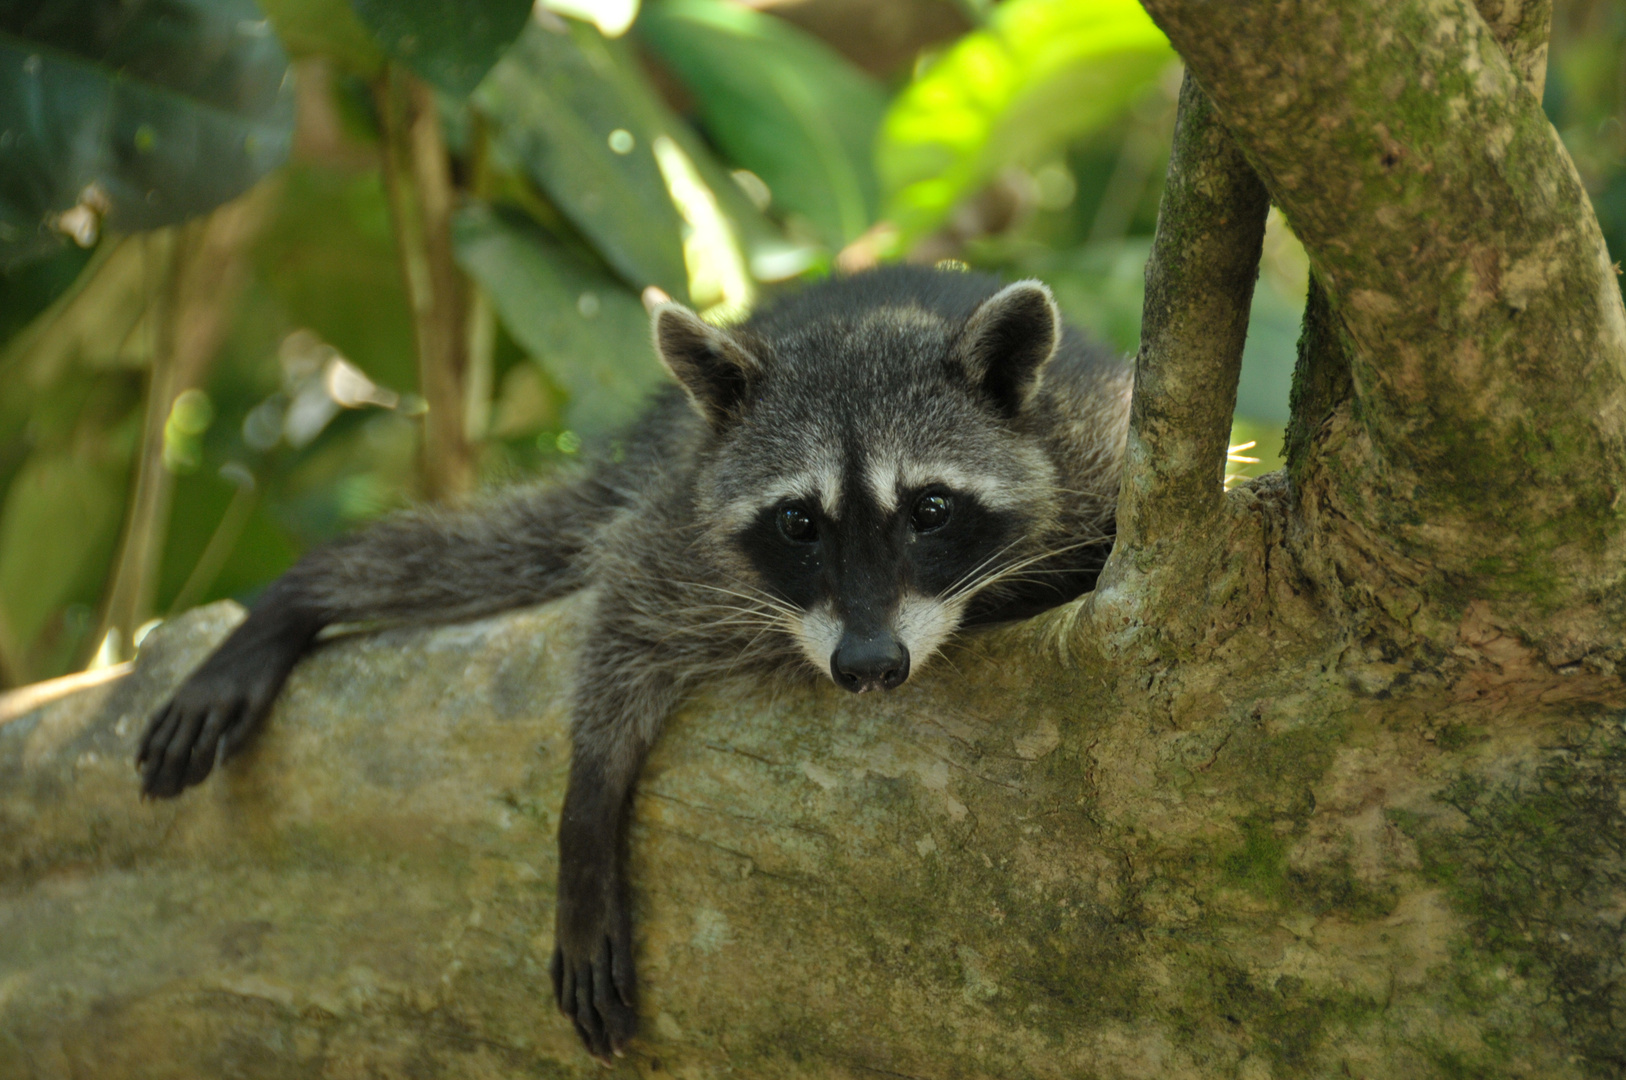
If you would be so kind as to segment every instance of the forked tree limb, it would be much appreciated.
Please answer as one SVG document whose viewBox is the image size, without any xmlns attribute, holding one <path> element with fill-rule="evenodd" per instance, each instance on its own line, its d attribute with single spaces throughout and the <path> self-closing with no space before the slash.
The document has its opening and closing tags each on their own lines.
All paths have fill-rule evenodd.
<svg viewBox="0 0 1626 1080">
<path fill-rule="evenodd" d="M 1349 344 L 1353 393 L 1313 482 L 1327 509 L 1316 528 L 1346 534 L 1365 560 L 1419 567 L 1418 596 L 1483 597 L 1525 621 L 1537 639 L 1563 633 L 1564 614 L 1618 591 L 1626 563 L 1621 497 L 1626 490 L 1626 309 L 1592 209 L 1572 163 L 1530 89 L 1542 70 L 1543 4 L 1489 4 L 1513 56 L 1468 0 L 1236 2 L 1145 0 L 1304 242 Z M 1609 633 L 1601 624 L 1584 635 L 1601 642 Z"/>
<path fill-rule="evenodd" d="M 1221 504 L 1227 446 L 1269 202 L 1268 194 L 1219 121 L 1198 82 L 1188 72 L 1181 89 L 1171 157 L 1152 253 L 1146 269 L 1146 296 L 1118 518 L 1120 558 L 1134 558 L 1166 540 L 1177 543 L 1199 533 Z"/>
</svg>

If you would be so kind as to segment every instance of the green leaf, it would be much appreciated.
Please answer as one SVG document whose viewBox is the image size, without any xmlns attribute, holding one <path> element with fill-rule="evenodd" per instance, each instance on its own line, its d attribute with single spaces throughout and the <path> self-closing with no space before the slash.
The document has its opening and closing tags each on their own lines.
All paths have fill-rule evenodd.
<svg viewBox="0 0 1626 1080">
<path fill-rule="evenodd" d="M 636 417 L 647 394 L 665 378 L 650 345 L 648 319 L 637 296 L 609 275 L 547 235 L 524 217 L 475 204 L 463 208 L 454 219 L 454 240 L 459 264 L 487 292 L 509 333 L 571 395 L 564 417 L 569 428 L 588 435 L 612 432 Z"/>
<path fill-rule="evenodd" d="M 0 348 L 35 317 L 72 286 L 91 258 L 92 251 L 75 246 L 61 249 L 49 257 L 9 270 L 0 270 Z"/>
<path fill-rule="evenodd" d="M 66 222 L 83 226 L 81 241 L 92 240 L 101 222 L 118 230 L 141 230 L 177 222 L 208 211 L 239 194 L 286 158 L 293 127 L 293 101 L 285 53 L 251 0 L 12 0 L 0 6 L 0 266 L 16 265 L 61 247 L 56 216 L 83 204 Z"/>
<path fill-rule="evenodd" d="M 755 267 L 770 267 L 775 263 L 794 265 L 811 263 L 814 253 L 787 240 L 781 229 L 757 207 L 690 124 L 674 116 L 648 81 L 642 64 L 626 39 L 615 40 L 578 29 L 573 37 L 594 70 L 604 78 L 630 117 L 630 130 L 651 146 L 658 135 L 669 136 L 692 162 L 734 230 L 742 247 Z M 756 275 L 764 280 L 780 280 L 788 275 L 783 270 Z"/>
<path fill-rule="evenodd" d="M 351 0 L 358 16 L 386 52 L 447 93 L 461 98 L 471 94 L 527 23 L 532 6 L 531 0 Z"/>
<path fill-rule="evenodd" d="M 348 0 L 258 0 L 285 48 L 294 58 L 319 57 L 335 60 L 347 70 L 366 75 L 375 74 L 383 60 L 383 53 L 359 19 Z"/>
<path fill-rule="evenodd" d="M 902 92 L 887 112 L 877 150 L 877 166 L 886 195 L 886 215 L 898 226 L 904 244 L 939 225 L 962 198 L 977 191 L 1005 167 L 1034 165 L 1063 145 L 1108 123 L 1156 78 L 1175 54 L 1137 0 L 1008 0 L 994 8 L 985 29 L 968 34 Z"/>
<path fill-rule="evenodd" d="M 871 160 L 875 136 L 885 109 L 885 95 L 873 80 L 812 37 L 785 22 L 724 0 L 668 0 L 646 7 L 637 24 L 637 33 L 693 93 L 705 128 L 730 159 L 763 179 L 780 208 L 806 216 L 827 243 L 838 246 L 857 237 L 875 220 L 880 202 Z"/>
<path fill-rule="evenodd" d="M 584 24 L 555 19 L 553 30 L 533 22 L 475 95 L 476 105 L 492 119 L 496 140 L 628 284 L 638 289 L 654 284 L 676 298 L 688 298 L 687 275 L 682 246 L 683 224 L 652 152 L 653 138 L 664 131 L 653 123 L 647 104 L 637 100 L 596 30 Z"/>
<path fill-rule="evenodd" d="M 297 161 L 287 169 L 287 186 L 278 215 L 254 249 L 258 277 L 278 300 L 290 324 L 310 329 L 360 367 L 373 380 L 398 391 L 416 390 L 417 374 L 412 324 L 381 176 L 375 172 L 354 175 Z"/>
<path fill-rule="evenodd" d="M 40 455 L 25 465 L 9 487 L 0 520 L 0 594 L 5 597 L 6 614 L 20 641 L 28 644 L 37 636 L 47 617 L 86 585 L 93 587 L 115 542 L 123 506 L 121 476 L 71 455 Z"/>
</svg>

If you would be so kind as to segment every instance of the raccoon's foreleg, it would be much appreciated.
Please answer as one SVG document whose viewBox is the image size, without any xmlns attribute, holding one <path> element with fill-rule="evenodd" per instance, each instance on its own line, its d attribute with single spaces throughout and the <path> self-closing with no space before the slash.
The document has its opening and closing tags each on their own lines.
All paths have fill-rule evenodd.
<svg viewBox="0 0 1626 1080">
<path fill-rule="evenodd" d="M 679 685 L 663 662 L 660 647 L 601 625 L 593 631 L 584 655 L 576 693 L 571 768 L 560 823 L 555 949 L 550 969 L 558 1008 L 572 1019 L 589 1052 L 602 1061 L 619 1052 L 636 1030 L 636 984 L 625 860 L 631 793 L 645 756 L 677 698 Z"/>
<path fill-rule="evenodd" d="M 581 586 L 581 555 L 595 525 L 615 509 L 605 490 L 588 480 L 566 487 L 521 489 L 489 504 L 462 511 L 427 510 L 403 514 L 313 552 L 272 585 L 247 618 L 150 719 L 136 756 L 145 795 L 169 798 L 206 778 L 216 763 L 237 752 L 263 721 L 289 673 L 323 628 L 332 624 L 381 620 L 439 622 L 465 619 L 549 600 Z"/>
</svg>

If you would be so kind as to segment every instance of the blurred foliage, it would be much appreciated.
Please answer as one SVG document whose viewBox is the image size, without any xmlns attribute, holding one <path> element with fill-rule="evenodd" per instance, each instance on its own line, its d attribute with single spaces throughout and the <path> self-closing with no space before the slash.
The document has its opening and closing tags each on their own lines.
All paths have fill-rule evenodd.
<svg viewBox="0 0 1626 1080">
<path fill-rule="evenodd" d="M 1612 256 L 1618 262 L 1626 257 L 1626 0 L 1557 0 L 1554 13 L 1554 29 L 1544 101 L 1545 109 L 1574 159 L 1590 195 Z"/>
<path fill-rule="evenodd" d="M 113 631 L 219 596 L 248 600 L 311 546 L 422 495 L 424 410 L 410 274 L 418 273 L 397 216 L 404 183 L 382 153 L 381 86 L 409 70 L 435 88 L 454 206 L 423 205 L 428 222 L 445 228 L 466 296 L 465 431 L 486 484 L 544 471 L 614 437 L 660 378 L 639 293 L 651 285 L 724 319 L 807 278 L 889 257 L 956 258 L 1005 275 L 1047 279 L 1069 317 L 1127 355 L 1137 347 L 1144 265 L 1161 190 L 1180 71 L 1166 44 L 1133 0 L 908 0 L 909 41 L 878 50 L 818 11 L 855 12 L 850 0 L 806 0 L 781 18 L 768 0 L 548 0 L 284 0 L 41 0 L 0 2 L 0 686 L 56 675 L 130 649 Z M 1626 250 L 1626 12 L 1616 0 L 1559 0 L 1546 105 L 1584 177 L 1616 257 Z M 1301 248 L 1273 214 L 1246 354 L 1233 443 L 1256 443 L 1231 470 L 1248 476 L 1275 467 L 1308 268 Z M 881 54 L 905 58 L 896 71 L 876 66 Z"/>
<path fill-rule="evenodd" d="M 284 85 L 286 55 L 252 0 L 12 0 L 0 5 L 0 210 L 0 267 L 20 264 L 59 248 L 67 237 L 93 243 L 102 225 L 124 231 L 153 228 L 190 218 L 236 196 L 285 159 L 292 128 L 292 100 Z"/>
<path fill-rule="evenodd" d="M 785 22 L 725 0 L 669 0 L 651 7 L 639 24 L 640 37 L 691 91 L 702 127 L 732 161 L 759 176 L 784 212 L 800 216 L 824 243 L 839 245 L 856 239 L 876 220 L 880 196 L 871 159 L 877 130 L 887 103 L 882 87 L 830 49 Z"/>
<path fill-rule="evenodd" d="M 1118 117 L 1172 59 L 1172 49 L 1137 0 L 1008 0 L 992 10 L 984 27 L 970 33 L 921 70 L 888 110 L 876 162 L 888 196 L 888 214 L 906 244 L 942 222 L 965 196 L 976 191 L 1005 168 L 1040 165 L 1069 142 L 1094 131 Z"/>
</svg>

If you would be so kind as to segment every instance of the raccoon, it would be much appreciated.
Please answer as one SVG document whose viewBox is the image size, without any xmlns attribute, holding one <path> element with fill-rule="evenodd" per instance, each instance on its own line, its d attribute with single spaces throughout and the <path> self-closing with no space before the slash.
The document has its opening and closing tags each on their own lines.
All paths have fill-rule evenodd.
<svg viewBox="0 0 1626 1080">
<path fill-rule="evenodd" d="M 674 302 L 652 311 L 654 348 L 677 384 L 657 395 L 614 457 L 606 456 L 570 482 L 519 489 L 467 511 L 428 509 L 396 517 L 312 553 L 270 587 L 249 616 L 152 717 L 137 752 L 145 795 L 168 798 L 201 781 L 258 729 L 288 674 L 324 627 L 347 622 L 464 620 L 588 590 L 593 611 L 573 689 L 573 754 L 560 826 L 553 992 L 594 1057 L 619 1053 L 636 1028 L 636 985 L 624 854 L 631 789 L 665 718 L 695 684 L 732 670 L 828 679 L 855 693 L 897 688 L 922 668 L 957 630 L 1027 617 L 1091 589 L 1111 545 L 1131 382 L 1130 368 L 1062 323 L 1048 288 L 1032 279 L 1007 285 L 973 272 L 894 267 L 818 283 L 729 329 L 714 327 Z"/>
</svg>

